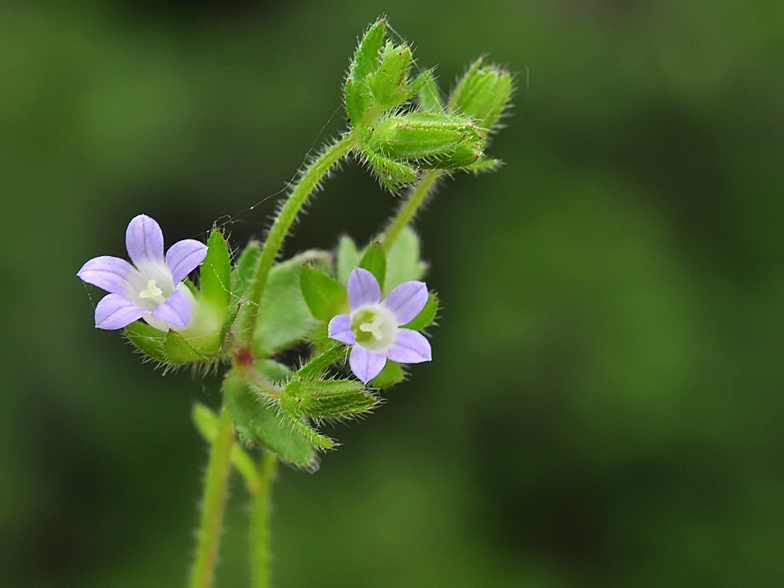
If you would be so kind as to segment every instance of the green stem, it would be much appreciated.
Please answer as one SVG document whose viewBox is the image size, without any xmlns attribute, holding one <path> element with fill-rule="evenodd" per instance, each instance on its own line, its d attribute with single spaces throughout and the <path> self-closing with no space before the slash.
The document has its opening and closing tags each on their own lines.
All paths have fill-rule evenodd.
<svg viewBox="0 0 784 588">
<path fill-rule="evenodd" d="M 189 588 L 209 588 L 212 584 L 219 540 L 222 524 L 231 459 L 232 448 L 234 443 L 234 431 L 227 410 L 223 407 L 220 417 L 217 436 L 211 448 L 205 479 L 205 487 L 201 510 L 201 518 L 195 559 L 191 572 Z"/>
<path fill-rule="evenodd" d="M 271 588 L 270 548 L 270 520 L 272 485 L 274 480 L 277 461 L 276 455 L 265 451 L 262 456 L 257 482 L 257 489 L 253 496 L 251 523 L 251 550 L 252 588 Z"/>
<path fill-rule="evenodd" d="M 253 340 L 254 331 L 259 308 L 270 270 L 286 236 L 292 224 L 308 197 L 331 168 L 335 164 L 353 148 L 356 140 L 353 133 L 348 133 L 324 152 L 316 161 L 312 163 L 293 190 L 274 221 L 263 247 L 247 296 L 248 311 L 240 330 L 240 346 L 249 347 Z"/>
<path fill-rule="evenodd" d="M 401 206 L 392 222 L 389 226 L 382 238 L 382 246 L 387 255 L 397 239 L 405 227 L 409 224 L 420 205 L 423 203 L 435 182 L 442 173 L 437 170 L 431 170 L 426 172 L 418 184 L 411 190 L 405 203 Z"/>
</svg>

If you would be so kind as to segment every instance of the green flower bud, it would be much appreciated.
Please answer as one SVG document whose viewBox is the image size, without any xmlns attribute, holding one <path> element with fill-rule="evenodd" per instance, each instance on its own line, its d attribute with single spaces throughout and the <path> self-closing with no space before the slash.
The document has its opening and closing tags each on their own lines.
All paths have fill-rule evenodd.
<svg viewBox="0 0 784 588">
<path fill-rule="evenodd" d="M 495 66 L 483 66 L 483 58 L 479 58 L 474 62 L 455 88 L 448 104 L 447 112 L 451 114 L 457 114 L 471 118 L 481 130 L 483 136 L 490 132 L 509 103 L 512 90 L 512 81 L 510 73 Z"/>
<path fill-rule="evenodd" d="M 390 116 L 382 120 L 370 133 L 366 145 L 369 150 L 391 160 L 413 164 L 422 169 L 457 169 L 471 166 L 483 157 L 484 139 L 475 125 L 467 118 L 428 112 L 421 112 Z"/>
</svg>

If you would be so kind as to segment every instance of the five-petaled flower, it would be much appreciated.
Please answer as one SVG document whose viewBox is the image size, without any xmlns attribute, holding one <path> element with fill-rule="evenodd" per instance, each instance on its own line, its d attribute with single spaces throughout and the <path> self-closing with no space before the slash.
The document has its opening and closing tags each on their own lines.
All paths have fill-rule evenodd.
<svg viewBox="0 0 784 588">
<path fill-rule="evenodd" d="M 132 219 L 126 231 L 126 247 L 133 265 L 122 259 L 110 256 L 100 256 L 86 262 L 76 275 L 84 281 L 109 292 L 98 304 L 95 310 L 95 323 L 97 328 L 112 330 L 122 328 L 141 318 L 154 327 L 164 331 L 171 329 L 185 329 L 190 322 L 195 299 L 189 288 L 181 281 L 203 261 L 207 253 L 207 246 L 193 239 L 182 240 L 171 246 L 164 257 L 164 243 L 161 228 L 155 220 L 145 215 L 139 215 Z"/>
<path fill-rule="evenodd" d="M 417 281 L 408 281 L 395 286 L 382 301 L 379 283 L 371 272 L 362 268 L 355 268 L 348 279 L 347 290 L 350 313 L 337 315 L 330 322 L 328 328 L 329 337 L 352 346 L 349 361 L 352 371 L 362 382 L 367 383 L 381 372 L 388 359 L 405 364 L 431 361 L 431 347 L 429 341 L 419 332 L 400 326 L 407 324 L 421 312 L 428 300 L 428 291 L 425 283 Z"/>
</svg>

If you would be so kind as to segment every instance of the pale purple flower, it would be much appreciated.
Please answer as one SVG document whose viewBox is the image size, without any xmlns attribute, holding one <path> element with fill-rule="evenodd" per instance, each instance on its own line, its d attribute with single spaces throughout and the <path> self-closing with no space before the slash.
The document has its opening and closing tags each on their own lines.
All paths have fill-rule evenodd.
<svg viewBox="0 0 784 588">
<path fill-rule="evenodd" d="M 388 359 L 405 364 L 431 361 L 431 347 L 429 341 L 419 332 L 400 326 L 407 324 L 421 312 L 428 300 L 428 291 L 425 283 L 417 281 L 408 281 L 400 284 L 390 291 L 382 301 L 379 283 L 371 272 L 362 268 L 355 268 L 348 279 L 347 290 L 350 313 L 337 315 L 330 322 L 328 328 L 329 337 L 352 346 L 349 358 L 349 364 L 354 374 L 365 383 L 377 376 L 383 369 Z"/>
<path fill-rule="evenodd" d="M 100 300 L 95 310 L 95 324 L 97 328 L 112 330 L 122 328 L 141 318 L 159 330 L 185 329 L 189 324 L 195 299 L 190 289 L 181 281 L 203 261 L 207 253 L 207 247 L 201 242 L 191 239 L 182 240 L 171 246 L 164 257 L 164 243 L 161 228 L 155 220 L 145 215 L 139 215 L 132 219 L 126 231 L 126 247 L 133 265 L 125 260 L 110 256 L 100 256 L 86 262 L 77 274 L 83 281 L 110 292 Z"/>
</svg>

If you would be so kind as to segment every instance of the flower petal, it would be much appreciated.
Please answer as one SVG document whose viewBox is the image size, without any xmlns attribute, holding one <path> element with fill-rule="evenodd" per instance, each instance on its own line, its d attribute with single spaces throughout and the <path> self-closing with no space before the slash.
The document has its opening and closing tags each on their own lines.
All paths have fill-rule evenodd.
<svg viewBox="0 0 784 588">
<path fill-rule="evenodd" d="M 366 304 L 377 304 L 381 298 L 381 294 L 380 287 L 376 278 L 370 271 L 357 267 L 350 274 L 347 285 L 347 290 L 349 306 L 352 311 Z"/>
<path fill-rule="evenodd" d="M 186 239 L 173 244 L 168 250 L 166 254 L 166 264 L 171 272 L 174 284 L 179 283 L 205 259 L 207 252 L 207 246 L 200 242 L 192 239 Z"/>
<path fill-rule="evenodd" d="M 100 300 L 95 310 L 95 327 L 107 330 L 114 330 L 122 328 L 137 320 L 146 314 L 147 311 L 137 306 L 124 297 L 116 293 L 111 293 Z"/>
<path fill-rule="evenodd" d="M 92 259 L 85 263 L 76 275 L 85 282 L 98 287 L 111 293 L 126 294 L 131 288 L 128 278 L 134 270 L 130 263 L 125 260 L 116 257 L 108 256 L 101 256 Z"/>
<path fill-rule="evenodd" d="M 192 311 L 190 304 L 184 294 L 180 291 L 175 291 L 161 304 L 151 313 L 152 317 L 166 322 L 177 328 L 186 328 L 190 322 Z"/>
<path fill-rule="evenodd" d="M 163 235 L 159 225 L 155 220 L 146 215 L 139 215 L 131 220 L 126 231 L 126 246 L 130 257 L 133 263 L 138 267 L 147 260 L 164 263 L 163 246 Z"/>
<path fill-rule="evenodd" d="M 353 373 L 365 384 L 380 373 L 385 366 L 387 358 L 383 355 L 371 352 L 356 344 L 352 349 L 349 359 L 349 363 Z"/>
<path fill-rule="evenodd" d="M 356 342 L 355 338 L 351 330 L 351 318 L 349 314 L 339 314 L 332 318 L 328 326 L 328 334 L 330 338 L 334 339 L 347 344 L 355 344 Z"/>
<path fill-rule="evenodd" d="M 390 291 L 384 299 L 382 304 L 394 313 L 398 321 L 399 325 L 405 325 L 415 318 L 422 310 L 427 302 L 428 298 L 428 290 L 425 283 L 418 281 L 408 281 L 400 284 Z"/>
<path fill-rule="evenodd" d="M 416 331 L 409 329 L 402 328 L 397 331 L 395 341 L 388 350 L 386 354 L 388 358 L 398 362 L 407 364 L 424 362 L 432 359 L 430 343 L 425 336 Z"/>
</svg>

